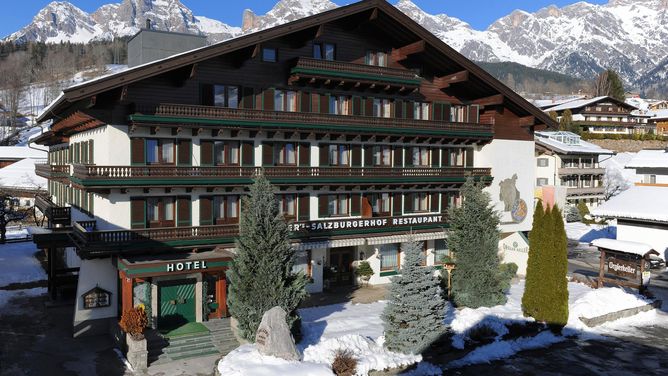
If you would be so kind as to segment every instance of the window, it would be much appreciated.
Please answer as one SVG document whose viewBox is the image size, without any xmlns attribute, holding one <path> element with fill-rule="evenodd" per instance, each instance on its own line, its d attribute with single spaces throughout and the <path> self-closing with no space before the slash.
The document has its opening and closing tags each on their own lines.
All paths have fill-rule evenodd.
<svg viewBox="0 0 668 376">
<path fill-rule="evenodd" d="M 582 187 L 591 187 L 592 185 L 591 177 L 586 175 L 585 174 L 582 178 L 581 183 L 582 183 Z"/>
<path fill-rule="evenodd" d="M 382 216 L 386 216 L 390 214 L 390 193 L 375 193 L 370 196 L 373 214 Z"/>
<path fill-rule="evenodd" d="M 414 212 L 424 212 L 428 211 L 428 203 L 429 195 L 425 192 L 417 192 L 411 194 L 412 206 Z"/>
<path fill-rule="evenodd" d="M 329 113 L 337 115 L 351 115 L 351 101 L 349 97 L 343 96 L 330 96 L 329 105 Z"/>
<path fill-rule="evenodd" d="M 214 85 L 214 106 L 220 107 L 237 108 L 239 103 L 239 90 L 237 86 L 219 85 Z"/>
<path fill-rule="evenodd" d="M 274 107 L 275 111 L 282 111 L 293 112 L 297 111 L 297 92 L 293 91 L 275 90 L 274 95 Z"/>
<path fill-rule="evenodd" d="M 379 251 L 381 262 L 381 271 L 398 270 L 400 265 L 400 261 L 399 248 L 397 244 L 385 244 L 381 246 Z"/>
<path fill-rule="evenodd" d="M 429 112 L 430 108 L 429 103 L 423 102 L 415 102 L 414 107 L 414 117 L 415 119 L 424 120 L 429 120 L 430 116 L 429 117 Z"/>
<path fill-rule="evenodd" d="M 644 183 L 647 184 L 656 184 L 656 175 L 650 175 L 648 174 L 644 176 Z"/>
<path fill-rule="evenodd" d="M 546 158 L 538 158 L 537 161 L 537 166 L 540 167 L 547 167 L 549 163 L 549 160 Z"/>
<path fill-rule="evenodd" d="M 450 117 L 450 121 L 453 122 L 466 122 L 467 118 L 467 106 L 459 105 L 453 105 L 451 108 Z"/>
<path fill-rule="evenodd" d="M 386 67 L 388 62 L 387 53 L 380 51 L 367 51 L 366 57 L 366 61 L 368 65 L 370 65 L 381 66 Z"/>
<path fill-rule="evenodd" d="M 391 166 L 391 158 L 392 150 L 389 145 L 377 145 L 372 147 L 373 157 L 373 166 Z"/>
<path fill-rule="evenodd" d="M 391 104 L 390 100 L 386 99 L 374 99 L 373 104 L 373 117 L 380 117 L 389 118 L 391 115 Z"/>
<path fill-rule="evenodd" d="M 332 166 L 349 166 L 349 146 L 340 144 L 340 145 L 333 144 L 329 146 L 329 164 Z"/>
<path fill-rule="evenodd" d="M 451 148 L 453 149 L 448 149 L 449 157 L 449 166 L 464 166 L 465 162 L 465 155 L 466 149 L 460 148 Z"/>
<path fill-rule="evenodd" d="M 216 224 L 220 224 L 234 222 L 238 222 L 239 212 L 239 195 L 230 195 L 226 196 L 213 196 L 213 209 L 214 219 Z"/>
<path fill-rule="evenodd" d="M 147 215 L 148 227 L 174 227 L 175 209 L 175 201 L 173 197 L 152 197 L 146 199 L 147 211 Z"/>
<path fill-rule="evenodd" d="M 277 60 L 277 49 L 275 48 L 266 48 L 266 47 L 262 49 L 262 61 L 267 62 L 276 62 Z"/>
<path fill-rule="evenodd" d="M 434 263 L 437 264 L 443 264 L 444 257 L 450 257 L 450 252 L 448 248 L 446 239 L 437 239 L 436 241 L 435 239 L 434 254 Z"/>
<path fill-rule="evenodd" d="M 281 144 L 277 144 L 275 149 L 277 154 L 274 159 L 278 165 L 297 165 L 297 145 L 294 143 L 283 143 Z"/>
<path fill-rule="evenodd" d="M 417 166 L 429 166 L 429 147 L 412 147 L 412 165 Z"/>
<path fill-rule="evenodd" d="M 146 139 L 146 152 L 147 164 L 173 164 L 174 162 L 175 147 L 174 146 L 174 140 L 168 139 Z"/>
<path fill-rule="evenodd" d="M 214 141 L 214 163 L 217 165 L 239 165 L 240 146 L 238 141 Z"/>
<path fill-rule="evenodd" d="M 335 45 L 328 43 L 316 43 L 313 47 L 313 56 L 315 59 L 330 60 L 335 60 Z"/>
<path fill-rule="evenodd" d="M 537 178 L 537 186 L 543 186 L 548 185 L 548 179 L 546 178 Z"/>
<path fill-rule="evenodd" d="M 312 257 L 311 250 L 305 250 L 307 251 L 296 252 L 292 271 L 295 273 L 302 272 L 308 277 L 312 277 L 312 266 L 311 268 Z"/>
<path fill-rule="evenodd" d="M 328 195 L 328 214 L 331 216 L 344 216 L 348 215 L 349 211 L 349 196 L 345 194 L 338 195 Z"/>
<path fill-rule="evenodd" d="M 296 209 L 297 203 L 296 196 L 293 194 L 278 195 L 279 213 L 285 217 L 292 218 L 296 217 L 297 207 Z"/>
<path fill-rule="evenodd" d="M 593 166 L 593 159 L 591 158 L 584 158 L 582 159 L 581 160 L 581 168 L 592 168 Z"/>
</svg>

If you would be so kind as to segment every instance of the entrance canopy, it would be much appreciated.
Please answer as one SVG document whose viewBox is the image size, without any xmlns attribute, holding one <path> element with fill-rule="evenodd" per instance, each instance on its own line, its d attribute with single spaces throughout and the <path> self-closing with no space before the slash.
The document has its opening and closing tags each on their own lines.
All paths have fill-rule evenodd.
<svg viewBox="0 0 668 376">
<path fill-rule="evenodd" d="M 648 258 L 650 254 L 660 255 L 657 251 L 653 250 L 650 246 L 644 243 L 628 241 L 624 241 L 615 239 L 607 239 L 603 238 L 592 241 L 591 245 L 598 247 L 600 249 L 604 249 L 610 251 L 629 254 L 639 256 L 643 258 Z"/>
<path fill-rule="evenodd" d="M 184 274 L 196 272 L 207 272 L 223 270 L 227 269 L 234 255 L 231 251 L 216 249 L 217 250 L 196 253 L 166 254 L 145 255 L 137 256 L 119 257 L 117 265 L 119 270 L 129 277 L 147 277 L 180 274 Z"/>
</svg>

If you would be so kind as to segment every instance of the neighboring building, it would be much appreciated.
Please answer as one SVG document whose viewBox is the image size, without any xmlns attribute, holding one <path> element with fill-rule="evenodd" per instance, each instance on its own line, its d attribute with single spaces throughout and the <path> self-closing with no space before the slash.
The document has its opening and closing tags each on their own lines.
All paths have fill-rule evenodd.
<svg viewBox="0 0 668 376">
<path fill-rule="evenodd" d="M 11 194 L 16 202 L 13 204 L 22 209 L 33 207 L 35 203 L 35 197 L 46 192 L 47 181 L 42 177 L 38 176 L 35 171 L 36 164 L 46 164 L 47 151 L 21 146 L 0 146 L 0 189 Z"/>
<path fill-rule="evenodd" d="M 648 108 L 650 110 L 655 111 L 664 110 L 668 110 L 668 101 L 662 100 L 657 101 L 652 103 L 649 103 Z"/>
<path fill-rule="evenodd" d="M 545 108 L 544 111 L 548 113 L 553 111 L 557 113 L 560 119 L 566 109 L 571 111 L 574 124 L 578 125 L 585 132 L 605 134 L 623 134 L 646 133 L 654 127 L 648 124 L 649 115 L 632 112 L 639 109 L 637 107 L 610 97 L 602 96 L 592 98 L 569 101 L 552 107 Z"/>
<path fill-rule="evenodd" d="M 26 159 L 42 159 L 42 160 L 47 158 L 47 152 L 44 150 L 40 150 L 33 148 L 25 146 L 0 146 L 0 168 L 3 168 L 12 164 L 13 163 Z"/>
<path fill-rule="evenodd" d="M 40 172 L 49 179 L 50 202 L 40 203 L 61 216 L 50 218 L 50 229 L 35 230 L 34 241 L 54 254 L 74 247 L 82 258 L 74 317 L 75 335 L 104 331 L 121 310 L 143 302 L 149 309 L 153 327 L 170 327 L 169 315 L 178 314 L 187 322 L 227 316 L 225 271 L 233 257 L 241 203 L 254 174 L 262 170 L 276 187 L 280 211 L 290 221 L 294 245 L 300 251 L 296 267 L 311 276 L 310 293 L 355 283 L 353 261 L 368 260 L 375 272 L 370 284 L 386 283 L 401 270 L 400 246 L 412 234 L 425 243 L 426 265 L 437 265 L 447 249 L 448 208 L 461 203 L 459 189 L 469 176 L 484 183 L 501 215 L 501 231 L 507 235 L 531 230 L 534 177 L 534 130 L 556 125 L 546 115 L 385 1 L 367 0 L 283 25 L 170 57 L 70 87 L 39 118 L 40 123 L 54 118 L 53 126 L 36 141 L 50 147 L 50 166 Z M 108 306 L 89 309 L 83 305 L 83 295 L 97 287 L 111 293 Z M 175 289 L 181 291 L 182 305 L 170 306 Z"/>
<path fill-rule="evenodd" d="M 658 109 L 651 112 L 652 117 L 650 118 L 649 122 L 655 126 L 656 130 L 656 134 L 659 135 L 668 136 L 668 109 Z"/>
<path fill-rule="evenodd" d="M 624 167 L 630 169 L 635 169 L 635 175 L 641 179 L 634 182 L 638 185 L 668 187 L 668 147 L 667 149 L 651 150 L 640 150 Z"/>
<path fill-rule="evenodd" d="M 576 205 L 580 202 L 586 203 L 588 207 L 596 207 L 604 198 L 603 177 L 606 169 L 599 166 L 599 161 L 614 154 L 614 152 L 600 147 L 594 144 L 581 140 L 580 136 L 570 132 L 547 132 L 535 132 L 536 148 L 536 187 L 552 186 L 561 187 L 566 187 L 566 203 L 556 202 L 563 208 L 564 204 L 571 205 Z"/>
<path fill-rule="evenodd" d="M 647 186 L 634 186 L 614 197 L 597 208 L 591 211 L 592 216 L 617 219 L 617 240 L 637 242 L 646 244 L 658 252 L 665 261 L 668 257 L 668 202 L 665 198 L 667 190 L 663 187 Z"/>
</svg>

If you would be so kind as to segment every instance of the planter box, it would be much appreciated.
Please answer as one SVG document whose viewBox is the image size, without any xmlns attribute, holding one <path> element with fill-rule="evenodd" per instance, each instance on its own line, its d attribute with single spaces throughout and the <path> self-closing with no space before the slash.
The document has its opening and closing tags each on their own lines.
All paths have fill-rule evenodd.
<svg viewBox="0 0 668 376">
<path fill-rule="evenodd" d="M 147 344 L 146 337 L 140 340 L 136 340 L 128 334 L 126 336 L 127 347 L 128 345 L 127 357 L 128 361 L 135 371 L 145 371 L 148 367 L 148 357 Z"/>
</svg>

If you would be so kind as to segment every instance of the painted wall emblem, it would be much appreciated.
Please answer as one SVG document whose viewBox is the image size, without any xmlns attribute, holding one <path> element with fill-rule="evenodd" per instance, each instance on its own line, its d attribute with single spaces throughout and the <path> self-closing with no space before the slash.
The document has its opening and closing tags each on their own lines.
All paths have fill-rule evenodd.
<svg viewBox="0 0 668 376">
<path fill-rule="evenodd" d="M 526 217 L 527 215 L 528 210 L 527 205 L 525 201 L 519 198 L 518 198 L 513 207 L 511 211 L 511 215 L 513 220 L 518 223 L 522 222 Z"/>
<path fill-rule="evenodd" d="M 513 174 L 511 178 L 504 179 L 499 183 L 500 189 L 499 198 L 504 206 L 503 212 L 510 212 L 512 219 L 515 223 L 520 223 L 526 218 L 528 211 L 526 202 L 520 198 L 520 193 L 516 186 L 518 178 L 517 174 Z"/>
</svg>

